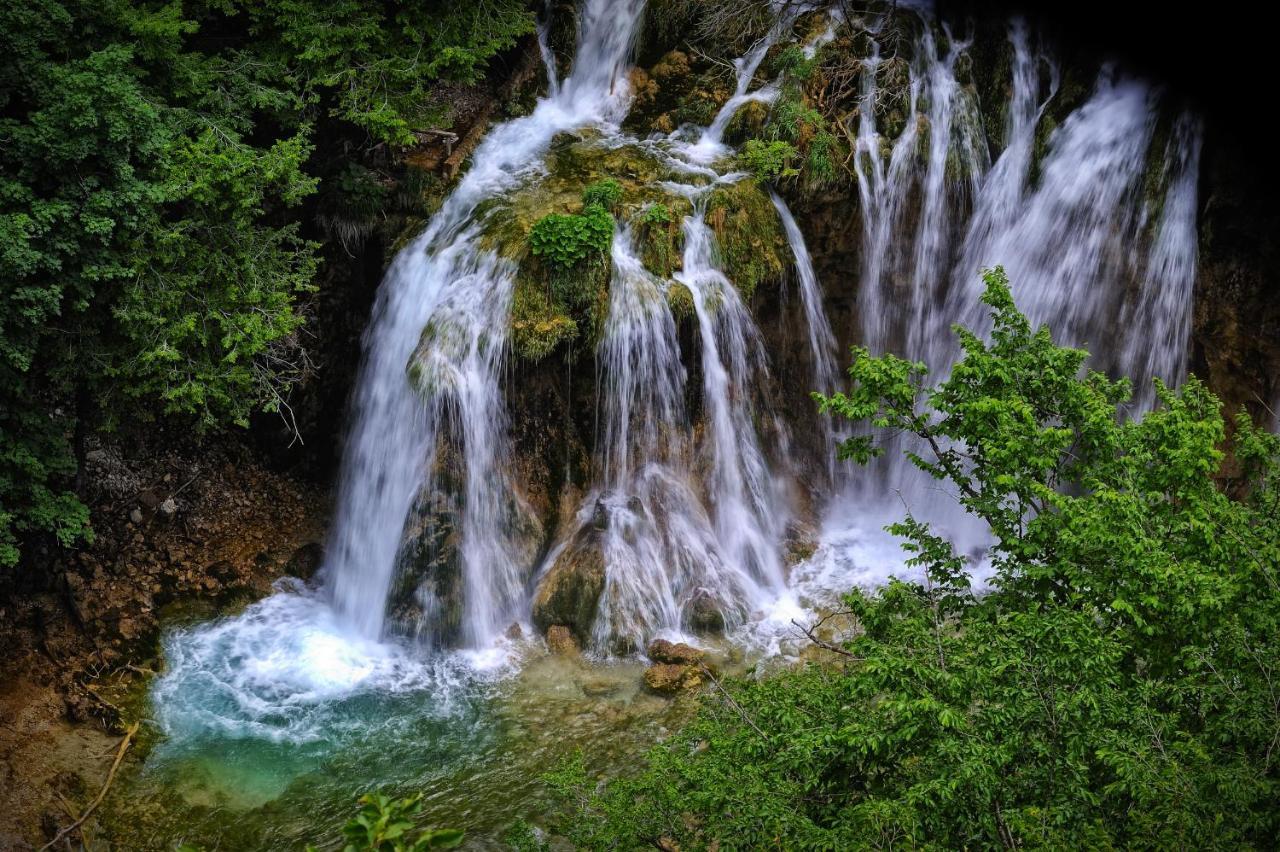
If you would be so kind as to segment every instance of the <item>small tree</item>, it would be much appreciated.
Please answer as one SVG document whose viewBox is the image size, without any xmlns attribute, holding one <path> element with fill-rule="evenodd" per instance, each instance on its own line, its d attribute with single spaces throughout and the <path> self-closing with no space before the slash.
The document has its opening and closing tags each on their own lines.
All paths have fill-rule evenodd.
<svg viewBox="0 0 1280 852">
<path fill-rule="evenodd" d="M 598 787 L 578 764 L 551 777 L 571 806 L 561 830 L 583 848 L 780 848 L 1267 848 L 1280 833 L 1280 710 L 1274 686 L 1280 682 L 1280 439 L 1237 417 L 1233 448 L 1242 473 L 1234 501 L 1216 487 L 1225 431 L 1217 400 L 1193 377 L 1178 393 L 1158 386 L 1162 406 L 1137 420 L 1121 417 L 1130 386 L 1084 368 L 1086 352 L 1059 346 L 1016 311 L 1003 270 L 984 274 L 994 327 L 989 343 L 960 328 L 963 357 L 946 380 L 930 388 L 923 365 L 855 348 L 848 391 L 818 398 L 824 411 L 872 426 L 875 433 L 847 439 L 840 456 L 863 462 L 881 452 L 877 434 L 907 431 L 920 444 L 911 461 L 955 489 L 962 506 L 990 526 L 995 579 L 986 594 L 971 593 L 964 560 L 923 522 L 910 516 L 893 526 L 926 582 L 892 581 L 877 593 L 849 593 L 844 613 L 857 627 L 827 665 L 810 665 L 773 678 L 735 683 L 710 696 L 690 727 L 650 753 L 648 767 L 635 777 Z"/>
</svg>

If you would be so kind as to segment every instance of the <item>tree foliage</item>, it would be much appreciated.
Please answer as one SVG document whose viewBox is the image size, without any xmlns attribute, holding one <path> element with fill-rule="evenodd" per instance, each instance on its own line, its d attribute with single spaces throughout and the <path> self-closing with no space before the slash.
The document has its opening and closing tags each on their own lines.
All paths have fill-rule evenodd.
<svg viewBox="0 0 1280 852">
<path fill-rule="evenodd" d="M 878 435 L 906 432 L 916 441 L 910 458 L 990 527 L 994 580 L 982 594 L 970 589 L 967 564 L 940 535 L 910 515 L 894 526 L 923 582 L 893 581 L 876 593 L 851 592 L 845 603 L 856 628 L 828 665 L 806 665 L 773 677 L 737 682 L 706 698 L 695 722 L 652 754 L 640 774 L 599 786 L 572 763 L 550 777 L 567 804 L 559 829 L 582 848 L 1118 848 L 1271 848 L 1280 832 L 1280 709 L 1275 686 L 1280 676 L 1280 438 L 1257 429 L 1241 413 L 1231 445 L 1240 477 L 1218 488 L 1225 431 L 1217 400 L 1193 377 L 1178 393 L 1159 387 L 1161 406 L 1138 420 L 1122 417 L 1130 386 L 1084 368 L 1085 352 L 1060 346 L 1016 311 L 1002 271 L 985 273 L 994 329 L 989 343 L 959 328 L 964 355 L 946 380 L 929 388 L 923 365 L 855 349 L 849 390 L 820 400 L 824 410 L 874 428 L 844 443 L 842 456 L 863 461 L 879 452 Z"/>
<path fill-rule="evenodd" d="M 88 515 L 74 492 L 73 438 L 87 429 L 160 415 L 187 418 L 200 429 L 245 422 L 253 410 L 279 408 L 308 363 L 299 341 L 300 299 L 313 287 L 320 256 L 309 235 L 304 203 L 328 168 L 344 176 L 349 170 L 316 157 L 318 127 L 343 140 L 340 151 L 408 142 L 447 112 L 432 87 L 440 81 L 476 81 L 494 56 L 533 28 L 532 12 L 519 0 L 456 4 L 427 0 L 319 2 L 315 0 L 160 4 L 133 0 L 15 0 L 0 6 L 0 348 L 0 567 L 17 563 L 21 539 L 44 533 L 65 546 L 88 533 Z"/>
</svg>

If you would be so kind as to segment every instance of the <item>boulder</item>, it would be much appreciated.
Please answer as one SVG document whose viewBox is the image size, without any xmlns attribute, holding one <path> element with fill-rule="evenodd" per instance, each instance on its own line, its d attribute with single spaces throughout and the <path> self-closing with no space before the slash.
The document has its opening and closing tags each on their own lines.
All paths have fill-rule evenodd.
<svg viewBox="0 0 1280 852">
<path fill-rule="evenodd" d="M 310 542 L 299 547 L 291 554 L 285 567 L 285 573 L 303 580 L 310 580 L 316 573 L 323 563 L 324 551 L 323 546 L 318 542 Z"/>
<path fill-rule="evenodd" d="M 561 656 L 578 656 L 580 652 L 579 645 L 572 632 L 565 625 L 552 625 L 547 629 L 546 639 L 549 650 L 554 654 Z"/>
<path fill-rule="evenodd" d="M 659 639 L 651 642 L 647 650 L 647 656 L 656 663 L 698 667 L 704 661 L 705 657 L 705 652 L 683 643 L 675 643 L 665 640 Z"/>
<path fill-rule="evenodd" d="M 719 602 L 711 593 L 704 589 L 699 589 L 687 605 L 687 620 L 690 627 L 699 634 L 717 634 L 723 632 L 725 625 L 725 618 Z"/>
<path fill-rule="evenodd" d="M 660 694 L 669 695 L 700 687 L 703 683 L 705 675 L 698 667 L 671 663 L 655 663 L 644 672 L 644 684 L 651 690 Z"/>
</svg>

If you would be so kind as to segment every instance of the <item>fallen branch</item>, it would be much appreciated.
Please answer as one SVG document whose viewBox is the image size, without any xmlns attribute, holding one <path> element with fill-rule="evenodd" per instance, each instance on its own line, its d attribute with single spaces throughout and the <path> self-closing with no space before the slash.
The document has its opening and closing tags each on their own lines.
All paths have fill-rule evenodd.
<svg viewBox="0 0 1280 852">
<path fill-rule="evenodd" d="M 40 848 L 39 852 L 45 852 L 82 825 L 103 800 L 111 785 L 122 761 L 139 727 L 139 723 L 135 722 L 130 726 L 120 743 L 115 757 L 104 784 L 96 797 L 74 822 L 65 828 L 61 829 L 55 837 L 44 846 Z"/>
</svg>

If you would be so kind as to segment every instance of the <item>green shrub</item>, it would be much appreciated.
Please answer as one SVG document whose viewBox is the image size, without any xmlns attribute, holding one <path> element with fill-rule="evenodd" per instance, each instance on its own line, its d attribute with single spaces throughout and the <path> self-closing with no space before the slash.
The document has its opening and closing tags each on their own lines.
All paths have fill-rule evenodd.
<svg viewBox="0 0 1280 852">
<path fill-rule="evenodd" d="M 586 206 L 581 214 L 550 214 L 538 220 L 534 225 L 530 234 L 531 252 L 550 266 L 568 269 L 587 259 L 590 255 L 604 253 L 609 249 L 613 232 L 613 219 L 604 207 L 595 204 Z"/>
<path fill-rule="evenodd" d="M 619 182 L 611 178 L 607 178 L 592 183 L 584 190 L 582 199 L 585 207 L 598 206 L 611 211 L 615 208 L 622 195 L 622 188 Z"/>
<path fill-rule="evenodd" d="M 567 804 L 558 829 L 579 849 L 679 848 L 684 849 L 1267 849 L 1280 834 L 1280 762 L 1274 758 L 1280 727 L 1275 688 L 1280 669 L 1280 437 L 1256 429 L 1241 412 L 1232 444 L 1238 475 L 1220 490 L 1225 430 L 1219 403 L 1194 376 L 1176 394 L 1157 384 L 1162 406 L 1139 419 L 1122 416 L 1130 385 L 1084 369 L 1087 352 L 1060 346 L 1016 311 L 1002 270 L 985 273 L 993 324 L 989 342 L 960 328 L 963 357 L 941 383 L 926 385 L 924 365 L 855 347 L 847 391 L 820 399 L 822 409 L 869 428 L 843 444 L 840 456 L 863 462 L 885 450 L 879 440 L 907 432 L 920 443 L 911 460 L 990 529 L 991 588 L 977 595 L 970 587 L 968 558 L 910 514 L 893 526 L 924 582 L 893 581 L 876 592 L 853 591 L 845 599 L 846 640 L 814 648 L 829 661 L 721 685 L 686 730 L 653 749 L 641 773 L 602 785 L 574 760 L 546 778 Z"/>
<path fill-rule="evenodd" d="M 739 157 L 739 161 L 745 169 L 752 173 L 758 182 L 767 182 L 781 178 L 794 176 L 799 173 L 791 164 L 798 152 L 790 143 L 780 140 L 768 141 L 753 139 L 747 141 Z"/>
<path fill-rule="evenodd" d="M 646 207 L 641 217 L 641 222 L 648 225 L 660 225 L 669 224 L 672 220 L 672 216 L 670 210 L 665 204 L 658 202 L 654 202 Z"/>
<path fill-rule="evenodd" d="M 818 131 L 809 142 L 805 156 L 804 183 L 810 188 L 818 188 L 835 183 L 838 176 L 836 163 L 834 158 L 838 144 L 836 137 L 828 131 Z"/>
<path fill-rule="evenodd" d="M 426 829 L 411 841 L 407 835 L 414 827 L 413 819 L 421 811 L 421 793 L 397 800 L 380 794 L 366 794 L 359 799 L 359 813 L 344 825 L 342 833 L 347 842 L 343 852 L 426 852 L 430 850 L 457 848 L 462 842 L 465 834 L 459 829 Z"/>
</svg>

